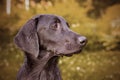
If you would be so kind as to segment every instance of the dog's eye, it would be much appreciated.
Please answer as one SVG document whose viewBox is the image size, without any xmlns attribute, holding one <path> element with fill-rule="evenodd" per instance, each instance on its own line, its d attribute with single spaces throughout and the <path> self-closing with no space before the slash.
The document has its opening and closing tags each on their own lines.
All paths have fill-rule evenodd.
<svg viewBox="0 0 120 80">
<path fill-rule="evenodd" d="M 53 30 L 57 30 L 59 27 L 59 23 L 55 23 L 49 27 Z"/>
</svg>

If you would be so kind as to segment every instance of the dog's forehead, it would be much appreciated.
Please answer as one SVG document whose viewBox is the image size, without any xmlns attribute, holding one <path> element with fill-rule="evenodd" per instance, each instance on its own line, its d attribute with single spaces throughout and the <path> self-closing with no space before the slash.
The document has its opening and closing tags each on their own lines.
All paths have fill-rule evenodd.
<svg viewBox="0 0 120 80">
<path fill-rule="evenodd" d="M 39 23 L 37 29 L 38 30 L 44 27 L 45 28 L 46 27 L 47 28 L 51 23 L 55 22 L 56 19 L 58 19 L 62 25 L 66 26 L 66 22 L 67 23 L 65 19 L 62 17 L 57 15 L 47 14 L 40 14 L 42 15 L 37 15 L 32 18 L 32 19 L 36 20 L 34 19 L 38 19 L 39 21 Z"/>
<path fill-rule="evenodd" d="M 66 21 L 63 17 L 55 15 L 43 15 L 43 18 L 47 20 L 51 20 L 50 21 L 57 19 L 61 21 L 59 22 L 66 22 Z"/>
<path fill-rule="evenodd" d="M 42 15 L 37 15 L 31 18 L 33 19 L 37 19 L 35 18 L 42 19 L 48 21 L 55 20 L 53 19 L 58 19 L 62 22 L 66 22 L 66 20 L 62 17 L 57 15 L 49 14 L 40 14 Z"/>
</svg>

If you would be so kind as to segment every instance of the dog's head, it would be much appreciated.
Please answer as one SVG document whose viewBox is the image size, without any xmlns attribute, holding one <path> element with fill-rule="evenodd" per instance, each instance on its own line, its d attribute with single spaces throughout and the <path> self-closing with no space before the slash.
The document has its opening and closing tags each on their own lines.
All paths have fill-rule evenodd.
<svg viewBox="0 0 120 80">
<path fill-rule="evenodd" d="M 36 57 L 39 55 L 40 55 L 40 51 L 44 50 L 54 52 L 56 56 L 63 55 L 73 55 L 71 54 L 80 52 L 87 42 L 86 37 L 80 35 L 74 32 L 69 29 L 69 25 L 62 17 L 54 15 L 37 15 L 31 19 L 22 27 L 18 33 L 15 38 L 15 42 L 19 48 L 26 52 L 27 52 Z"/>
</svg>

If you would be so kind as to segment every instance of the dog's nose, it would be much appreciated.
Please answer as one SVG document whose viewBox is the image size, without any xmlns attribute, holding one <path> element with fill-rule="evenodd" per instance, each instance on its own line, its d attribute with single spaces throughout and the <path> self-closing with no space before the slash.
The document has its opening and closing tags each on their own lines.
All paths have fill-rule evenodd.
<svg viewBox="0 0 120 80">
<path fill-rule="evenodd" d="M 82 36 L 78 38 L 78 40 L 81 46 L 84 46 L 87 42 L 87 38 L 83 36 Z"/>
</svg>

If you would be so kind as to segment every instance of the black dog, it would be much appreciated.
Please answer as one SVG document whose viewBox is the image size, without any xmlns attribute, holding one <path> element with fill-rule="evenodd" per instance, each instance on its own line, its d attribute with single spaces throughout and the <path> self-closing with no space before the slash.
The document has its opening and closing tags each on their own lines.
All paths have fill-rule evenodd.
<svg viewBox="0 0 120 80">
<path fill-rule="evenodd" d="M 60 75 L 59 69 L 57 65 L 59 57 L 62 56 L 70 56 L 76 53 L 79 53 L 83 47 L 86 43 L 86 38 L 77 34 L 77 33 L 71 31 L 68 24 L 62 17 L 54 15 L 38 15 L 29 20 L 21 29 L 16 36 L 14 40 L 16 44 L 20 49 L 24 51 L 25 55 L 25 61 L 23 65 L 18 74 L 17 80 L 62 80 L 61 76 Z"/>
</svg>

